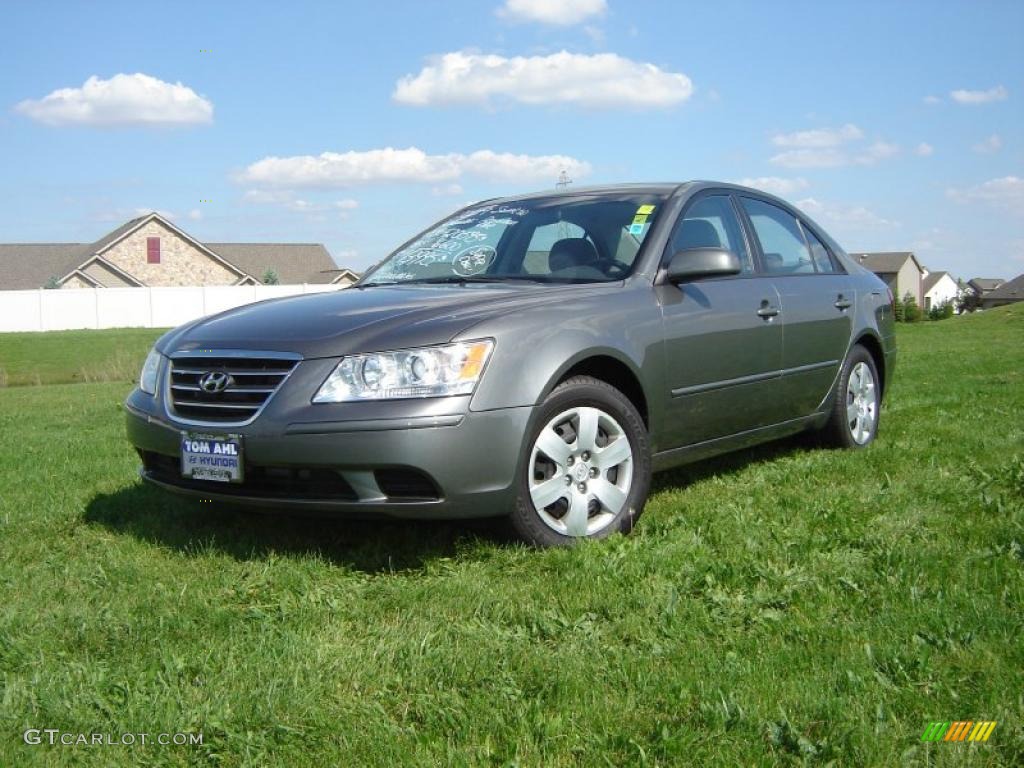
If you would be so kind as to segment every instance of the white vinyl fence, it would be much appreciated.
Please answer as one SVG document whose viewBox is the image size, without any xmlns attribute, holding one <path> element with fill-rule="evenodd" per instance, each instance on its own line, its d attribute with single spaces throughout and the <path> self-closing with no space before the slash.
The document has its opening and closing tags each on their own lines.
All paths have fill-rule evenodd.
<svg viewBox="0 0 1024 768">
<path fill-rule="evenodd" d="M 341 286 L 317 284 L 275 285 L 115 288 L 50 289 L 0 291 L 0 332 L 114 328 L 119 327 L 173 327 L 193 319 L 268 298 L 338 290 Z"/>
</svg>

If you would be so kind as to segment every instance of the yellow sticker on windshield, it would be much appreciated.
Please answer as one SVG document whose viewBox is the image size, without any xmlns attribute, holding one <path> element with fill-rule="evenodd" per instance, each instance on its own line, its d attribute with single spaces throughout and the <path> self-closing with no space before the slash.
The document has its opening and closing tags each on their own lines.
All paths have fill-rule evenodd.
<svg viewBox="0 0 1024 768">
<path fill-rule="evenodd" d="M 632 222 L 635 225 L 639 224 L 640 225 L 647 223 L 647 214 L 637 214 L 634 218 Z"/>
<path fill-rule="evenodd" d="M 641 205 L 636 211 L 637 215 L 644 215 L 652 213 L 655 209 L 656 206 L 652 204 Z"/>
</svg>

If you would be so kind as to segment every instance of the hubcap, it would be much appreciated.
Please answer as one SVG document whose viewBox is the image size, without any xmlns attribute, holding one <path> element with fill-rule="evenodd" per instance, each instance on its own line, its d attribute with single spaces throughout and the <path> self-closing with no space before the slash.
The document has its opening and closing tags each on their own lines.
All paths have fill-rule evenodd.
<svg viewBox="0 0 1024 768">
<path fill-rule="evenodd" d="M 585 536 L 595 534 L 610 524 L 624 507 L 631 486 L 633 465 L 633 450 L 626 434 L 616 420 L 602 410 L 592 407 L 576 407 L 567 410 L 550 420 L 540 432 L 532 448 L 529 466 L 529 491 L 534 508 L 545 524 L 560 534 L 568 536 Z"/>
<path fill-rule="evenodd" d="M 859 362 L 853 368 L 849 377 L 846 396 L 847 420 L 852 438 L 859 445 L 866 444 L 872 437 L 876 428 L 878 407 L 875 380 L 870 368 L 865 362 Z"/>
</svg>

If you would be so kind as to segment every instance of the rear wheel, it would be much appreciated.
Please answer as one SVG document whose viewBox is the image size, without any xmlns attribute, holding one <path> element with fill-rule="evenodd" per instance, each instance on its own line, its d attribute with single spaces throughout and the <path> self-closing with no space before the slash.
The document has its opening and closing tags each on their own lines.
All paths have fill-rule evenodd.
<svg viewBox="0 0 1024 768">
<path fill-rule="evenodd" d="M 838 447 L 858 449 L 868 446 L 876 437 L 880 416 L 881 394 L 880 380 L 871 354 L 862 346 L 856 345 L 850 351 L 839 377 L 837 393 L 830 418 L 822 433 L 827 442 Z"/>
<path fill-rule="evenodd" d="M 525 441 L 518 497 L 511 519 L 516 532 L 524 539 L 538 546 L 565 545 L 579 538 L 602 538 L 617 532 L 629 532 L 640 514 L 649 491 L 651 467 L 646 429 L 640 416 L 630 401 L 614 387 L 591 377 L 580 376 L 569 379 L 557 387 L 538 409 L 537 417 Z"/>
</svg>

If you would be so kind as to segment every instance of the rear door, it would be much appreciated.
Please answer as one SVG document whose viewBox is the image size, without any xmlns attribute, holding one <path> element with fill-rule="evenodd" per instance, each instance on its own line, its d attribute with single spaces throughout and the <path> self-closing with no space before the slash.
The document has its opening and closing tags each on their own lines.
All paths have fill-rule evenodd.
<svg viewBox="0 0 1024 768">
<path fill-rule="evenodd" d="M 695 198 L 682 213 L 663 258 L 663 267 L 676 251 L 702 247 L 725 247 L 739 255 L 744 271 L 738 276 L 699 280 L 675 285 L 660 281 L 654 288 L 662 309 L 669 397 L 664 432 L 667 447 L 689 445 L 777 422 L 778 418 L 778 373 L 782 358 L 782 327 L 778 318 L 779 298 L 773 284 L 760 273 L 730 194 L 713 192 Z"/>
<path fill-rule="evenodd" d="M 754 234 L 766 274 L 780 296 L 783 341 L 781 374 L 779 391 L 783 419 L 797 418 L 814 412 L 830 390 L 846 353 L 852 333 L 852 320 L 857 298 L 850 279 L 840 268 L 839 263 L 809 226 L 790 211 L 767 201 L 744 196 L 741 203 Z"/>
</svg>

